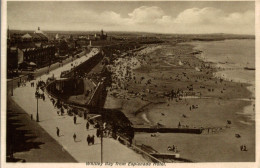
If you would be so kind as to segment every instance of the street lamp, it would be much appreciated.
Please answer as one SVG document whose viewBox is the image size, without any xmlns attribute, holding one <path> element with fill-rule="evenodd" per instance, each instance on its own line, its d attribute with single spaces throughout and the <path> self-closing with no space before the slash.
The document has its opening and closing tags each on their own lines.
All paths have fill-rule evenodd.
<svg viewBox="0 0 260 168">
<path fill-rule="evenodd" d="M 13 75 L 12 77 L 12 87 L 11 92 L 11 96 L 13 96 Z"/>
<path fill-rule="evenodd" d="M 38 109 L 38 95 L 36 96 L 37 102 L 37 110 L 36 117 L 36 121 L 39 122 L 39 118 Z"/>
<path fill-rule="evenodd" d="M 101 144 L 101 163 L 103 163 L 103 115 L 101 114 L 102 115 L 98 115 L 92 118 L 89 119 L 92 119 L 101 117 L 102 124 L 101 125 L 98 129 L 100 130 Z"/>
<path fill-rule="evenodd" d="M 101 118 L 102 122 L 100 129 L 101 133 L 101 163 L 103 163 L 103 114 L 101 114 Z"/>
<path fill-rule="evenodd" d="M 13 96 L 13 69 L 12 71 L 12 85 L 11 92 L 11 96 Z"/>
</svg>

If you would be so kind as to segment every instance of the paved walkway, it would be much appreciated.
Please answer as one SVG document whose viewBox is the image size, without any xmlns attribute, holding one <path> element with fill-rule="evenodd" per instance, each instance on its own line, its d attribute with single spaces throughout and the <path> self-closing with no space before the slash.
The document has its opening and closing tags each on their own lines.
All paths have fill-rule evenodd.
<svg viewBox="0 0 260 168">
<path fill-rule="evenodd" d="M 83 118 L 77 117 L 77 124 L 73 124 L 73 117 L 67 115 L 63 116 L 58 116 L 57 111 L 52 104 L 49 97 L 46 96 L 45 102 L 39 98 L 39 118 L 40 120 L 39 125 L 56 140 L 62 145 L 65 150 L 69 153 L 79 162 L 100 162 L 101 150 L 100 139 L 95 136 L 95 145 L 88 146 L 86 139 L 87 135 L 95 135 L 96 131 L 92 126 L 87 132 L 86 127 L 86 122 Z M 136 153 L 132 150 L 121 144 L 117 141 L 111 138 L 104 138 L 103 142 L 104 146 L 103 161 L 106 162 L 147 162 L 142 156 Z M 36 107 L 35 88 L 30 86 L 31 85 L 27 81 L 26 86 L 14 89 L 14 96 L 12 97 L 15 102 L 30 115 L 32 114 L 35 120 L 36 114 Z M 60 74 L 62 71 L 71 69 L 71 62 L 57 69 L 52 71 L 47 75 L 45 74 L 36 78 L 35 83 L 39 80 L 45 80 L 49 77 L 53 76 L 59 78 Z M 78 59 L 73 61 L 73 65 L 82 63 L 97 53 L 98 51 L 97 49 L 93 49 L 89 54 Z M 59 127 L 61 136 L 57 138 L 56 131 L 56 127 Z M 74 132 L 77 135 L 76 142 L 74 142 L 73 137 Z"/>
<path fill-rule="evenodd" d="M 7 97 L 7 109 L 12 111 L 8 111 L 7 118 L 8 130 L 12 132 L 8 133 L 14 136 L 13 142 L 10 142 L 14 149 L 14 158 L 18 161 L 23 158 L 27 162 L 57 162 L 61 163 L 68 162 L 77 162 L 69 153 L 65 151 L 61 145 L 53 138 L 36 122 L 31 120 L 29 115 L 20 107 L 12 100 L 10 96 Z M 12 162 L 16 160 L 8 160 Z"/>
</svg>

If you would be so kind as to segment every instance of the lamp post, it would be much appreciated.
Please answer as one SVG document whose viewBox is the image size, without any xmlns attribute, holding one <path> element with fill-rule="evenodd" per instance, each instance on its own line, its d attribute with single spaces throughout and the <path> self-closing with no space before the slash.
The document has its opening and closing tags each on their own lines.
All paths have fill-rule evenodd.
<svg viewBox="0 0 260 168">
<path fill-rule="evenodd" d="M 12 71 L 12 78 L 11 91 L 11 96 L 13 96 L 13 69 Z"/>
<path fill-rule="evenodd" d="M 101 117 L 102 124 L 101 125 L 98 129 L 100 130 L 101 144 L 101 163 L 103 163 L 103 115 L 102 114 L 94 118 L 98 118 Z"/>
<path fill-rule="evenodd" d="M 101 116 L 102 123 L 100 128 L 101 134 L 101 163 L 103 163 L 103 113 Z"/>
<path fill-rule="evenodd" d="M 11 92 L 11 96 L 13 96 L 13 75 L 12 77 L 12 85 Z"/>
<path fill-rule="evenodd" d="M 38 95 L 36 96 L 37 102 L 37 110 L 36 117 L 36 121 L 39 122 L 39 118 L 38 109 Z"/>
</svg>

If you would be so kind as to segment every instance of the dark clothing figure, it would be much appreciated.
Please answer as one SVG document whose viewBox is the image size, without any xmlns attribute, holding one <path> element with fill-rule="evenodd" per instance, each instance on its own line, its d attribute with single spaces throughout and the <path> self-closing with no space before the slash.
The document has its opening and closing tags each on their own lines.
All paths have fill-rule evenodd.
<svg viewBox="0 0 260 168">
<path fill-rule="evenodd" d="M 56 127 L 57 131 L 56 132 L 58 137 L 61 136 L 59 135 L 60 131 L 58 127 Z"/>
<path fill-rule="evenodd" d="M 175 146 L 173 144 L 172 151 L 175 152 Z"/>
<path fill-rule="evenodd" d="M 100 128 L 100 126 L 98 122 L 95 126 L 95 128 Z"/>
<path fill-rule="evenodd" d="M 247 149 L 246 145 L 241 145 L 240 148 L 241 151 L 247 151 Z"/>
<path fill-rule="evenodd" d="M 74 124 L 76 124 L 76 120 L 77 120 L 76 116 L 74 116 Z"/>
<path fill-rule="evenodd" d="M 132 146 L 132 138 L 130 138 L 129 141 L 130 146 Z"/>
<path fill-rule="evenodd" d="M 73 136 L 74 142 L 76 141 L 76 136 L 75 132 Z"/>
<path fill-rule="evenodd" d="M 181 126 L 181 123 L 179 121 L 178 128 L 182 127 Z"/>
<path fill-rule="evenodd" d="M 86 128 L 88 131 L 89 127 L 89 122 L 87 122 L 86 124 Z"/>
<path fill-rule="evenodd" d="M 91 138 L 89 134 L 87 137 L 88 146 L 90 144 Z"/>
<path fill-rule="evenodd" d="M 96 136 L 99 137 L 100 135 L 100 129 L 98 128 L 96 132 Z"/>
<path fill-rule="evenodd" d="M 93 134 L 91 138 L 91 142 L 94 146 L 94 135 Z"/>
<path fill-rule="evenodd" d="M 31 120 L 33 120 L 33 114 L 31 114 Z"/>
</svg>

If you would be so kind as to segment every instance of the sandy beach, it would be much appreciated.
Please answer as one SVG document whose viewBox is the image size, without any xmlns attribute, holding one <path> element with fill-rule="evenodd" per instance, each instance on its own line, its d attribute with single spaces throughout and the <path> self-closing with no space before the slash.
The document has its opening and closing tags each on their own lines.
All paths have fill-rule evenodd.
<svg viewBox="0 0 260 168">
<path fill-rule="evenodd" d="M 205 131 L 200 135 L 180 134 L 168 134 L 157 133 L 153 139 L 149 133 L 136 133 L 135 138 L 135 143 L 140 145 L 143 144 L 147 145 L 161 153 L 172 153 L 166 150 L 168 146 L 176 145 L 180 151 L 181 158 L 197 162 L 214 161 L 254 161 L 255 146 L 254 129 L 254 100 L 252 94 L 247 88 L 252 86 L 250 83 L 240 83 L 234 80 L 225 80 L 217 77 L 218 71 L 211 63 L 197 57 L 192 54 L 194 46 L 187 44 L 180 44 L 174 45 L 170 43 L 161 45 L 148 47 L 140 51 L 126 58 L 120 58 L 115 63 L 113 70 L 113 85 L 109 90 L 105 108 L 113 108 L 120 109 L 129 119 L 132 123 L 134 127 L 153 127 L 159 125 L 166 128 L 178 128 L 180 123 L 182 128 L 201 128 Z M 238 146 L 246 144 L 248 151 L 243 153 Z M 125 63 L 117 66 L 118 61 L 122 61 Z M 237 138 L 235 134 L 239 134 L 242 138 Z M 226 122 L 231 120 L 231 125 Z M 165 147 L 161 147 L 162 143 Z"/>
</svg>

